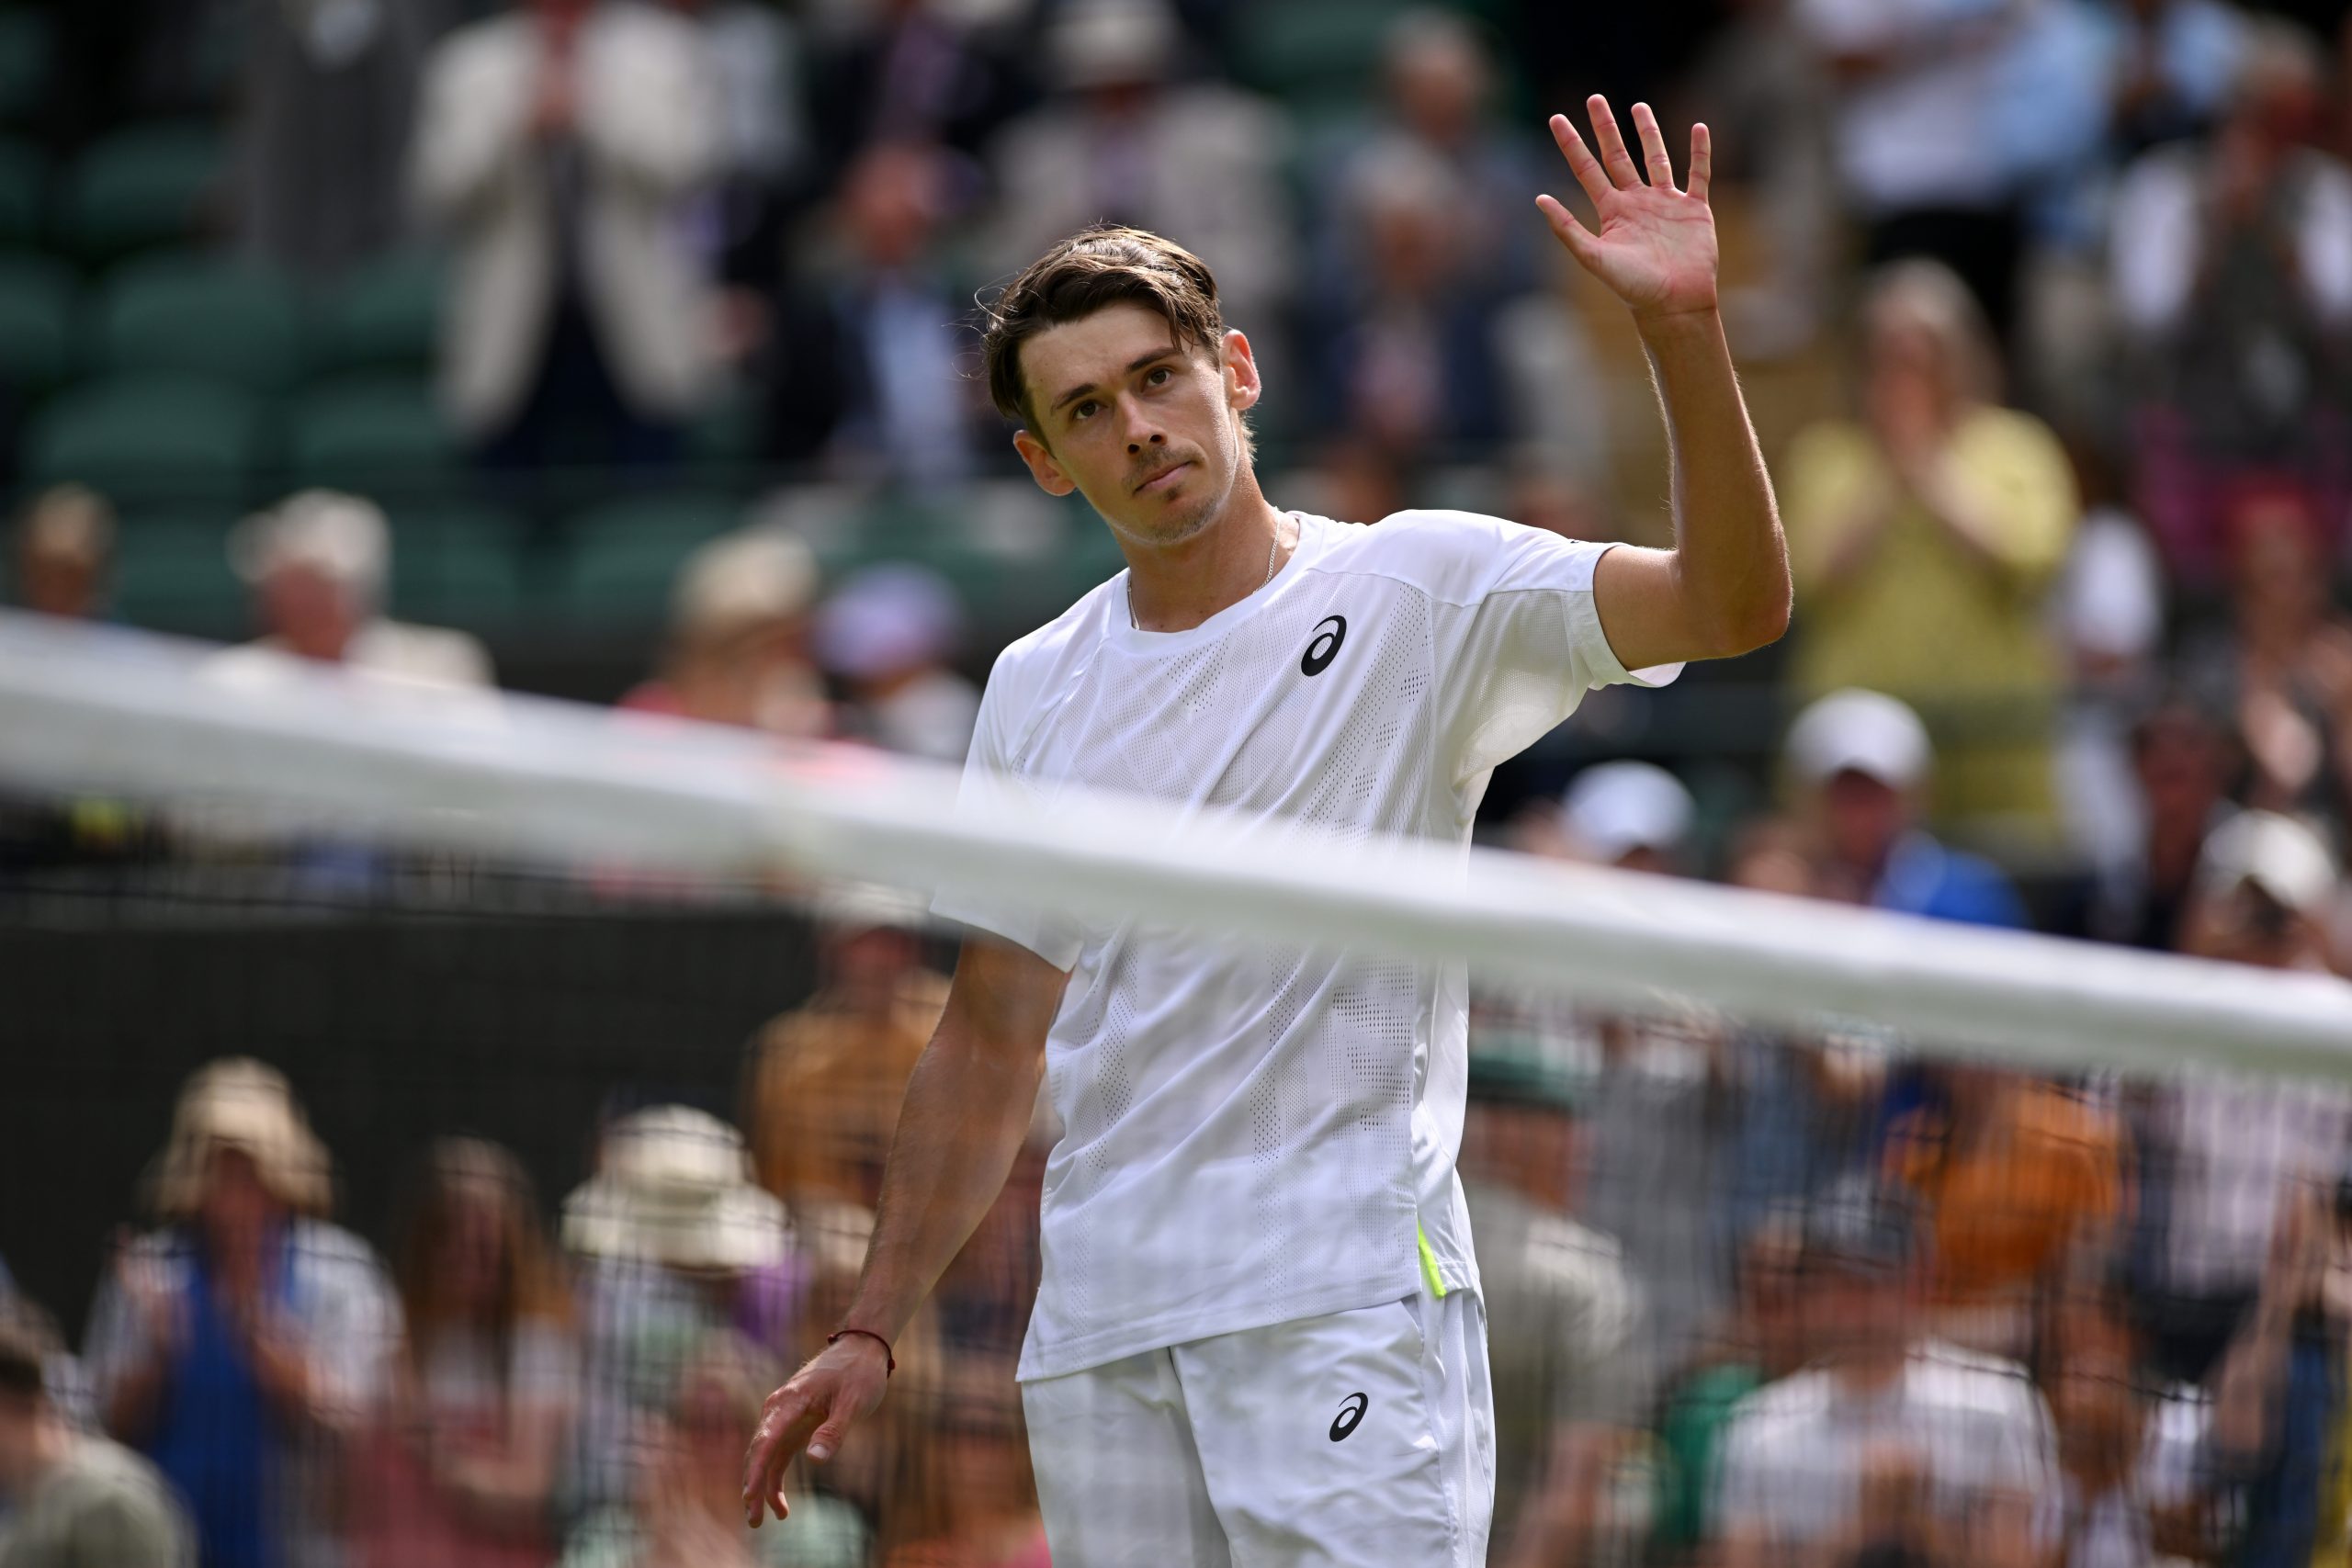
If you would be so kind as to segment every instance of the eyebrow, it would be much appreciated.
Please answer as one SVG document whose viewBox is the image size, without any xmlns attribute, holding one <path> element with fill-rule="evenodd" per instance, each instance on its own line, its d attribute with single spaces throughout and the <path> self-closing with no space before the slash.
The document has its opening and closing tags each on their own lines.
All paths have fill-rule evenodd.
<svg viewBox="0 0 2352 1568">
<path fill-rule="evenodd" d="M 1132 375 L 1160 360 L 1179 353 L 1179 345 L 1172 343 L 1153 350 L 1130 362 L 1124 369 L 1122 375 Z M 1066 405 L 1085 395 L 1098 390 L 1096 384 L 1089 382 L 1067 390 L 1049 404 L 1048 413 L 1057 413 Z"/>
</svg>

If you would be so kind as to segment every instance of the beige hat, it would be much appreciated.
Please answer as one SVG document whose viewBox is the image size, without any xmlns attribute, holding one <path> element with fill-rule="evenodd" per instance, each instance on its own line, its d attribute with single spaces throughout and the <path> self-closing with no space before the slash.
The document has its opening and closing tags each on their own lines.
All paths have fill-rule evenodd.
<svg viewBox="0 0 2352 1568">
<path fill-rule="evenodd" d="M 1174 70 L 1184 41 L 1174 15 L 1161 0 L 1080 0 L 1064 10 L 1046 34 L 1046 50 L 1057 79 L 1066 86 L 1080 89 L 1164 79 Z"/>
<path fill-rule="evenodd" d="M 253 1159 L 265 1187 L 289 1210 L 322 1216 L 331 1207 L 332 1185 L 328 1154 L 311 1131 L 285 1077 L 277 1070 L 252 1058 L 219 1060 L 198 1070 L 181 1090 L 168 1143 L 149 1171 L 153 1208 L 166 1218 L 185 1218 L 199 1208 L 210 1155 L 218 1148 L 238 1149 Z"/>
<path fill-rule="evenodd" d="M 2198 880 L 2208 893 L 2224 893 L 2249 882 L 2280 905 L 2305 916 L 2324 914 L 2338 886 L 2338 871 L 2333 856 L 2318 834 L 2295 818 L 2270 811 L 2245 810 L 2229 818 L 2209 835 L 2200 858 Z"/>
<path fill-rule="evenodd" d="M 1784 754 L 1796 777 L 1808 784 L 1820 784 L 1842 773 L 1856 771 L 1896 789 L 1910 789 L 1926 781 L 1932 768 L 1933 753 L 1928 732 L 1914 710 L 1897 699 L 1876 692 L 1849 688 L 1826 695 L 1804 709 L 1790 728 Z"/>
<path fill-rule="evenodd" d="M 671 614 L 673 634 L 690 640 L 714 639 L 770 622 L 789 620 L 805 613 L 816 595 L 820 571 L 813 553 L 804 541 L 774 526 L 753 526 L 721 536 L 697 547 L 681 565 L 673 590 Z"/>
<path fill-rule="evenodd" d="M 711 1115 L 682 1105 L 664 1105 L 641 1111 L 617 1121 L 604 1136 L 599 1172 L 565 1201 L 561 1234 L 566 1247 L 586 1257 L 645 1259 L 674 1268 L 741 1273 L 776 1262 L 786 1255 L 790 1226 L 782 1202 L 752 1182 L 745 1143 L 737 1129 Z"/>
</svg>

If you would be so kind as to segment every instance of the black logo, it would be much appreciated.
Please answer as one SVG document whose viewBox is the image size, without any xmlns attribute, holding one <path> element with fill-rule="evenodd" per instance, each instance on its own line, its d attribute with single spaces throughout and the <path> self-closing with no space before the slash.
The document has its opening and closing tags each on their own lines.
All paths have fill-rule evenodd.
<svg viewBox="0 0 2352 1568">
<path fill-rule="evenodd" d="M 1317 634 L 1304 654 L 1301 663 L 1302 673 L 1309 677 L 1317 675 L 1331 663 L 1343 643 L 1347 628 L 1345 618 L 1334 615 L 1317 625 Z"/>
<path fill-rule="evenodd" d="M 1329 1439 L 1335 1443 L 1343 1440 L 1354 1431 L 1368 1409 L 1368 1394 L 1359 1392 L 1351 1395 L 1344 1402 L 1340 1414 L 1334 1420 L 1329 1430 Z"/>
</svg>

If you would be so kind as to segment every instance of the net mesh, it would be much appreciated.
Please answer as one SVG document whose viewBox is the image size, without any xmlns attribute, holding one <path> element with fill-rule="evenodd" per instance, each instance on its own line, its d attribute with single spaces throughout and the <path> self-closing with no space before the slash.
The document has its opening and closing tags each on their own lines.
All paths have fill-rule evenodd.
<svg viewBox="0 0 2352 1568">
<path fill-rule="evenodd" d="M 1492 1388 L 1497 1562 L 1680 1562 L 1722 1550 L 1792 1562 L 2263 1559 L 2279 1542 L 2341 1536 L 2342 1325 L 2352 1297 L 2350 1005 L 2332 980 L 2063 946 L 1670 882 L 1397 846 L 1249 845 L 1117 800 L 976 818 L 947 776 L 853 755 L 509 701 L 484 710 L 303 677 L 260 694 L 209 681 L 188 650 L 9 623 L 0 639 L 0 974 L 11 1021 L 0 1155 L 12 1288 L 63 1325 L 51 1387 L 80 1415 L 160 1456 L 224 1562 L 241 1540 L 284 1562 L 664 1562 L 729 1508 L 758 1399 L 840 1323 L 859 1272 L 906 1082 L 942 1009 L 957 936 L 922 915 L 932 882 L 984 876 L 1095 919 L 1148 919 L 1435 969 L 1470 964 L 1469 1087 L 1462 1153 Z M 827 1467 L 793 1473 L 794 1519 L 760 1546 L 766 1562 L 1027 1562 L 1038 1505 L 1015 1367 L 1042 1270 L 1037 1214 L 1058 1127 L 1043 1101 L 1009 1179 L 901 1343 L 889 1398 Z M 1112 1442 L 1062 1461 L 1104 1518 L 1145 1512 L 1167 1485 L 1156 1450 Z M 240 1251 L 254 1212 L 288 1213 L 279 1250 Z M 1346 1407 L 1312 1391 L 1317 1444 Z M 1774 886 L 1769 844 L 1735 874 Z"/>
</svg>

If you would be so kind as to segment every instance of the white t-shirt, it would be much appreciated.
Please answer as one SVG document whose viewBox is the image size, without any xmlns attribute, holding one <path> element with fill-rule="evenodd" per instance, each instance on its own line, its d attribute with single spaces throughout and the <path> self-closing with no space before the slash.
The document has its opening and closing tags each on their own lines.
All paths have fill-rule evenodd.
<svg viewBox="0 0 2352 1568">
<path fill-rule="evenodd" d="M 2046 1545 L 2057 1535 L 2063 1506 L 2053 1431 L 2045 1404 L 2021 1366 L 1933 1341 L 1918 1346 L 1892 1384 L 1873 1393 L 1849 1392 L 1830 1369 L 1809 1369 L 1760 1389 L 1738 1404 L 1724 1436 L 1717 1483 L 1717 1527 L 1724 1534 L 1757 1536 L 1776 1546 L 1815 1545 L 1836 1540 L 1852 1528 L 1867 1472 L 1898 1453 L 1920 1472 L 1935 1518 L 1954 1527 L 1977 1516 L 1990 1497 L 2004 1496 L 2030 1510 L 2037 1539 Z"/>
<path fill-rule="evenodd" d="M 1466 976 L 1461 967 L 1359 960 L 1128 922 L 1093 926 L 1007 900 L 1000 890 L 944 888 L 935 911 L 1018 943 L 1073 973 L 1047 1046 L 1048 1089 L 1065 1131 L 1048 1160 L 1042 1203 L 1043 1280 L 1019 1370 L 1024 1380 L 1055 1376 L 1200 1337 L 1373 1304 L 1413 1293 L 1425 1267 L 1447 1288 L 1476 1288 L 1466 1216 L 1453 1171 L 1465 1097 Z M 1561 722 L 1589 688 L 1630 679 L 1604 639 L 1591 590 L 1596 564 L 1608 548 L 1465 513 L 1407 512 L 1368 527 L 1298 514 L 1298 547 L 1271 583 L 1188 631 L 1159 635 L 1131 626 L 1124 572 L 999 657 L 985 693 L 966 775 L 967 793 L 1017 787 L 1049 801 L 1064 784 L 1156 796 L 1351 835 L 1408 834 L 1465 844 L 1491 769 Z M 1679 666 L 1640 677 L 1661 684 Z"/>
</svg>

